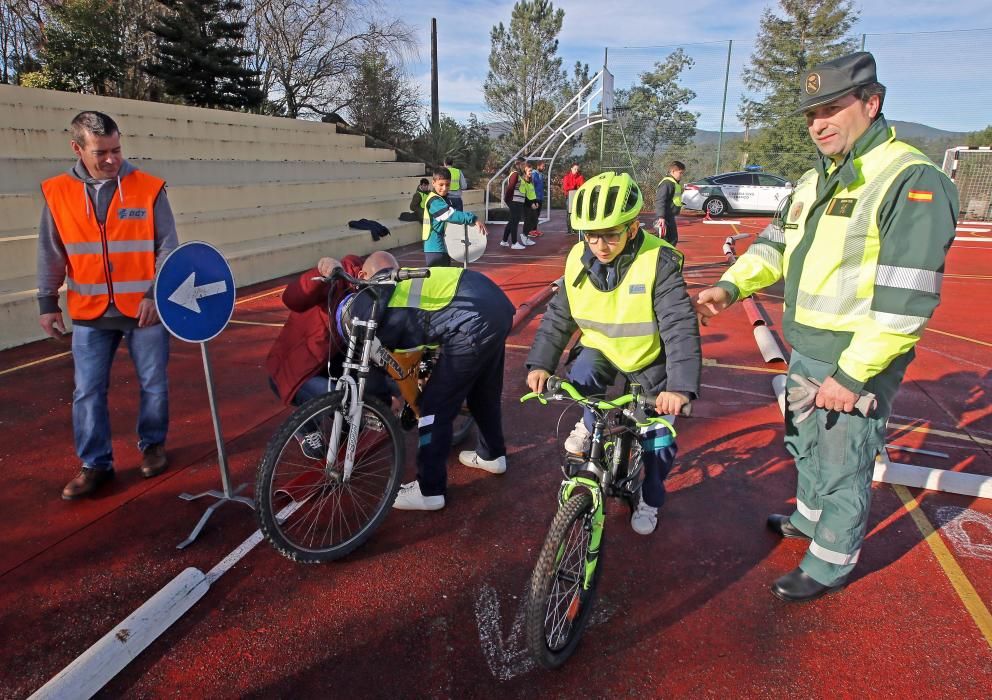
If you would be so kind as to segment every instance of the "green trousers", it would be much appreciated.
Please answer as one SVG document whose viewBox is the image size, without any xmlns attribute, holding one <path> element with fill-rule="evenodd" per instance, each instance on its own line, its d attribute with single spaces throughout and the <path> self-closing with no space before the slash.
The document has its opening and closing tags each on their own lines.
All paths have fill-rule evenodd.
<svg viewBox="0 0 992 700">
<path fill-rule="evenodd" d="M 796 511 L 791 515 L 791 523 L 813 539 L 799 567 L 822 585 L 836 585 L 846 579 L 858 561 L 867 525 L 871 495 L 871 485 L 876 455 L 884 448 L 885 431 L 893 400 L 909 363 L 914 355 L 912 351 L 893 361 L 888 368 L 867 383 L 864 389 L 876 395 L 878 406 L 870 417 L 819 409 L 798 425 L 794 424 L 792 412 L 787 408 L 785 418 L 787 450 L 795 459 L 798 474 Z M 834 372 L 835 364 L 818 361 L 794 351 L 790 360 L 787 390 L 795 384 L 790 375 L 794 373 L 821 381 Z"/>
</svg>

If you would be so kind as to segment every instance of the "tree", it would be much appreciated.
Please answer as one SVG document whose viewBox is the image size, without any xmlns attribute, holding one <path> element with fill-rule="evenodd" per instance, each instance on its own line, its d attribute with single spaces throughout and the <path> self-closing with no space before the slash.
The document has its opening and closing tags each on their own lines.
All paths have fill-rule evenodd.
<svg viewBox="0 0 992 700">
<path fill-rule="evenodd" d="M 484 86 L 486 104 L 493 113 L 508 123 L 511 137 L 523 145 L 554 113 L 565 82 L 562 60 L 558 55 L 558 38 L 565 14 L 563 9 L 555 9 L 550 0 L 519 0 L 513 7 L 509 28 L 501 22 L 492 28 L 489 70 Z"/>
<path fill-rule="evenodd" d="M 41 0 L 4 0 L 0 5 L 0 83 L 19 83 L 23 74 L 41 69 L 37 51 L 41 44 L 45 17 Z"/>
<path fill-rule="evenodd" d="M 644 166 L 649 170 L 656 169 L 655 161 L 660 145 L 683 147 L 690 143 L 695 133 L 698 114 L 683 108 L 697 96 L 691 89 L 681 87 L 678 82 L 682 72 L 694 66 L 694 61 L 680 48 L 668 56 L 664 62 L 656 62 L 653 70 L 640 74 L 640 84 L 632 89 L 626 104 L 631 113 L 630 122 L 637 127 L 628 134 L 631 146 L 644 162 Z"/>
<path fill-rule="evenodd" d="M 744 73 L 744 83 L 757 97 L 743 97 L 750 102 L 748 108 L 754 119 L 753 125 L 761 127 L 761 132 L 750 144 L 751 159 L 793 180 L 810 167 L 815 155 L 815 149 L 809 139 L 803 115 L 792 115 L 796 107 L 801 74 L 814 65 L 855 50 L 858 46 L 848 33 L 860 15 L 850 0 L 780 0 L 781 17 L 768 8 L 763 12 L 755 50 Z"/>
<path fill-rule="evenodd" d="M 400 59 L 413 44 L 413 33 L 400 21 L 379 22 L 373 4 L 360 0 L 254 0 L 258 5 L 254 24 L 260 54 L 265 66 L 264 78 L 271 87 L 270 98 L 275 109 L 291 118 L 325 116 L 348 107 L 354 96 L 350 88 L 352 80 L 360 68 L 362 56 L 368 47 L 375 47 L 393 59 Z"/>
<path fill-rule="evenodd" d="M 992 125 L 988 125 L 984 130 L 973 132 L 966 137 L 966 145 L 975 147 L 980 146 L 992 146 Z"/>
<path fill-rule="evenodd" d="M 235 45 L 243 38 L 244 22 L 228 20 L 229 14 L 242 10 L 240 0 L 158 0 L 168 11 L 155 15 L 155 24 L 150 28 L 157 38 L 156 59 L 145 66 L 146 73 L 162 81 L 166 93 L 195 106 L 241 109 L 258 107 L 265 98 L 257 84 L 257 77 L 239 63 L 248 53 Z"/>
<path fill-rule="evenodd" d="M 370 46 L 359 57 L 358 71 L 351 79 L 349 91 L 352 97 L 348 110 L 354 124 L 363 131 L 388 143 L 402 145 L 409 141 L 419 125 L 419 113 L 420 103 L 416 89 L 405 77 L 400 67 L 394 63 L 386 52 Z"/>
<path fill-rule="evenodd" d="M 50 7 L 49 21 L 44 30 L 44 42 L 41 54 L 43 65 L 44 86 L 54 89 L 92 93 L 100 95 L 117 95 L 124 76 L 123 47 L 123 16 L 116 2 L 105 0 L 68 0 Z"/>
</svg>

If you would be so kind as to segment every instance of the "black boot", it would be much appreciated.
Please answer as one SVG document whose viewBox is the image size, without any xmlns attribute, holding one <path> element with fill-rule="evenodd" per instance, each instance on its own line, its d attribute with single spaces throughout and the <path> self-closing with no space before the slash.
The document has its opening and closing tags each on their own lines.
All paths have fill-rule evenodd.
<svg viewBox="0 0 992 700">
<path fill-rule="evenodd" d="M 825 586 L 815 580 L 799 568 L 797 568 L 791 572 L 777 579 L 771 587 L 772 593 L 781 600 L 788 602 L 801 602 L 810 601 L 832 592 L 842 589 L 845 585 L 844 580 L 832 586 Z"/>
<path fill-rule="evenodd" d="M 810 540 L 811 538 L 805 534 L 799 529 L 792 524 L 789 516 L 777 514 L 772 514 L 768 516 L 767 523 L 768 528 L 774 532 L 785 538 L 796 538 Z"/>
</svg>

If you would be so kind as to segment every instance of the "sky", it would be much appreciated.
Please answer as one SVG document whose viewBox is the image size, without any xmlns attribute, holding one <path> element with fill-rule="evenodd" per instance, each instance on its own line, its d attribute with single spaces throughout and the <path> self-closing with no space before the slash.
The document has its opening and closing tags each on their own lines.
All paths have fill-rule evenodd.
<svg viewBox="0 0 992 700">
<path fill-rule="evenodd" d="M 700 113 L 699 129 L 719 129 L 728 43 L 732 42 L 730 78 L 725 116 L 727 130 L 740 130 L 735 108 L 743 91 L 739 75 L 750 54 L 764 8 L 779 6 L 772 0 L 628 0 L 618 4 L 599 0 L 561 0 L 553 4 L 566 12 L 558 52 L 568 73 L 577 60 L 589 64 L 593 75 L 603 66 L 605 49 L 609 46 L 607 62 L 619 88 L 635 83 L 638 76 L 681 45 L 697 63 L 683 75 L 684 83 L 697 92 L 697 99 L 688 107 Z M 992 122 L 992 0 L 855 0 L 862 13 L 852 33 L 865 35 L 865 48 L 875 53 L 880 81 L 889 88 L 884 112 L 891 119 L 919 122 L 950 131 L 979 130 Z M 438 33 L 440 111 L 462 122 L 473 112 L 486 122 L 495 120 L 484 104 L 483 85 L 487 74 L 491 27 L 501 22 L 508 26 L 514 2 L 507 0 L 441 0 L 415 5 L 406 0 L 382 0 L 386 12 L 411 24 L 420 43 L 419 54 L 408 59 L 407 71 L 429 105 L 430 89 L 430 17 L 437 17 Z"/>
</svg>

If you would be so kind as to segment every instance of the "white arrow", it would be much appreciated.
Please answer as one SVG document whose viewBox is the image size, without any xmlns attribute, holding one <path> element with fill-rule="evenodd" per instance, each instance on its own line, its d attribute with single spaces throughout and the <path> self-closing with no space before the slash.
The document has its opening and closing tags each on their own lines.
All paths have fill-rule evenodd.
<svg viewBox="0 0 992 700">
<path fill-rule="evenodd" d="M 169 301 L 184 307 L 196 313 L 200 313 L 200 307 L 197 300 L 205 297 L 223 293 L 227 291 L 226 281 L 222 280 L 195 287 L 195 270 L 175 290 L 168 298 Z"/>
</svg>

